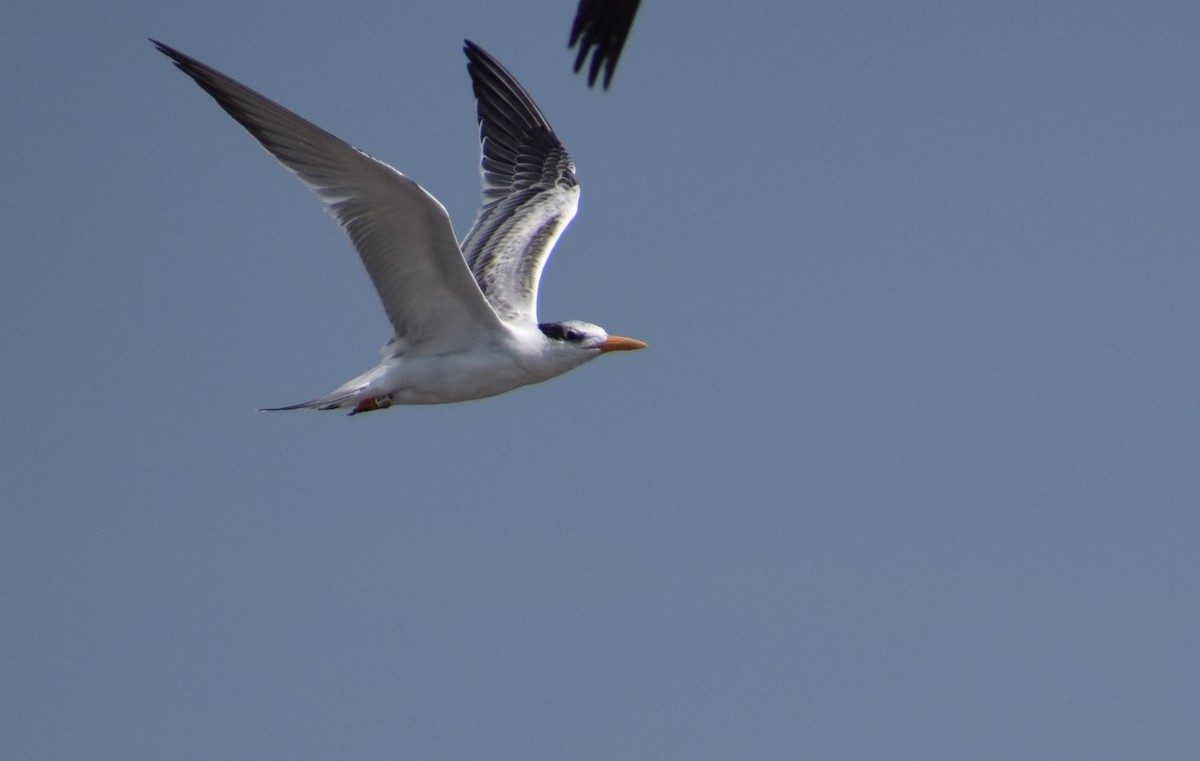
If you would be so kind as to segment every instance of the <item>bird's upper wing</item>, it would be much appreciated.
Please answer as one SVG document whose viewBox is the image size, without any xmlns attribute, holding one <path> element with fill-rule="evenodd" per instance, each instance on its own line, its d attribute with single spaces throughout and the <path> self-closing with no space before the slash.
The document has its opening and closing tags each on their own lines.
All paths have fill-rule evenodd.
<svg viewBox="0 0 1200 761">
<path fill-rule="evenodd" d="M 576 73 L 581 69 L 590 52 L 594 50 L 588 72 L 588 86 L 594 86 L 602 67 L 604 72 L 604 88 L 608 89 L 615 69 L 638 10 L 640 0 L 580 0 L 569 38 L 569 47 L 580 44 L 574 67 Z"/>
<path fill-rule="evenodd" d="M 496 60 L 469 40 L 464 48 L 469 60 L 468 68 L 476 97 L 482 155 L 483 206 L 463 241 L 463 252 L 484 295 L 503 319 L 536 322 L 536 296 L 541 272 L 559 236 L 576 213 L 579 191 L 571 158 L 528 93 Z"/>
<path fill-rule="evenodd" d="M 491 331 L 503 330 L 501 320 L 483 296 L 462 256 L 445 208 L 414 181 L 254 91 L 193 58 L 160 42 L 152 42 L 262 144 L 279 162 L 315 192 L 350 237 L 378 293 L 397 337 L 406 347 L 437 351 L 485 340 Z"/>
</svg>

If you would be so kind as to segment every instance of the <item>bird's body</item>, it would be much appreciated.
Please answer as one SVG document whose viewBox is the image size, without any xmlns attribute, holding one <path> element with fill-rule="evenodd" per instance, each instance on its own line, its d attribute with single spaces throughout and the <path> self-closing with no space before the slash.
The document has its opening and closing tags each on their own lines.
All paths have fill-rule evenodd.
<svg viewBox="0 0 1200 761">
<path fill-rule="evenodd" d="M 353 401 L 357 412 L 399 404 L 438 404 L 472 400 L 498 395 L 522 386 L 541 382 L 565 373 L 595 356 L 560 347 L 534 326 L 532 330 L 523 325 L 508 326 L 508 335 L 501 334 L 492 340 L 442 353 L 414 352 L 401 349 L 387 353 L 379 365 L 322 398 L 279 409 L 346 407 Z"/>
<path fill-rule="evenodd" d="M 351 239 L 379 295 L 394 330 L 379 365 L 321 398 L 277 409 L 350 409 L 352 414 L 400 404 L 438 404 L 484 398 L 560 375 L 607 351 L 645 348 L 641 341 L 609 335 L 596 326 L 581 321 L 538 323 L 536 309 L 538 280 L 554 244 L 576 212 L 579 193 L 572 160 L 529 95 L 492 57 L 469 41 L 465 48 L 477 103 L 481 137 L 484 204 L 460 248 L 445 208 L 414 181 L 212 68 L 157 41 L 158 49 L 170 57 L 280 162 L 318 195 Z"/>
</svg>

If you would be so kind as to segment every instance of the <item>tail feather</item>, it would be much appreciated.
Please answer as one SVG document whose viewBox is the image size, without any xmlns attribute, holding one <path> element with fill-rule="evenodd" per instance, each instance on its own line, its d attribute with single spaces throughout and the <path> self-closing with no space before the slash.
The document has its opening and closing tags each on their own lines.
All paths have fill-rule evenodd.
<svg viewBox="0 0 1200 761">
<path fill-rule="evenodd" d="M 355 392 L 335 392 L 329 395 L 311 400 L 290 405 L 272 408 L 260 408 L 260 411 L 286 411 L 302 409 L 331 410 L 356 405 Z"/>
<path fill-rule="evenodd" d="M 392 405 L 388 395 L 377 396 L 374 392 L 374 382 L 387 369 L 381 365 L 351 380 L 324 396 L 304 402 L 273 408 L 262 408 L 262 411 L 285 411 L 303 409 L 330 410 L 350 408 L 350 415 L 378 409 L 384 409 Z"/>
</svg>

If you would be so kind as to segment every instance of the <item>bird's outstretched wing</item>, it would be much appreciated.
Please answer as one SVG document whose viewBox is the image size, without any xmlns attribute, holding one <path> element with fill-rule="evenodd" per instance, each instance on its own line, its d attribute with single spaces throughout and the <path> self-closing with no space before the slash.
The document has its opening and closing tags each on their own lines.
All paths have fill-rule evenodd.
<svg viewBox="0 0 1200 761">
<path fill-rule="evenodd" d="M 537 290 L 542 270 L 557 239 L 576 213 L 579 191 L 571 158 L 528 93 L 495 59 L 469 40 L 464 49 L 469 60 L 468 68 L 476 97 L 482 156 L 483 205 L 463 242 L 463 252 L 484 295 L 503 319 L 537 322 L 536 308 Z"/>
<path fill-rule="evenodd" d="M 580 0 L 569 38 L 569 48 L 579 44 L 574 70 L 578 73 L 591 52 L 592 54 L 588 75 L 588 87 L 594 86 L 601 70 L 605 71 L 603 87 L 607 90 L 638 10 L 640 0 Z"/>
<path fill-rule="evenodd" d="M 461 254 L 446 209 L 414 181 L 263 96 L 201 62 L 162 43 L 152 40 L 159 50 L 169 57 L 286 168 L 316 193 L 352 241 L 376 289 L 395 332 L 394 342 L 430 352 L 484 342 L 504 329 L 499 317 L 482 294 Z"/>
</svg>

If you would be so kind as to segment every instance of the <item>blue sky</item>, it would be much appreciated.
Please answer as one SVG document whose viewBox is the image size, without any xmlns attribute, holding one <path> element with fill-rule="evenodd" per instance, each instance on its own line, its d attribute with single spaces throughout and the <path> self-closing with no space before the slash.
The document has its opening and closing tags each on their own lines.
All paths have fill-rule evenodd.
<svg viewBox="0 0 1200 761">
<path fill-rule="evenodd" d="M 609 93 L 587 89 L 565 47 L 573 2 L 104 4 L 16 2 L 0 13 L 4 125 L 0 385 L 9 401 L 0 435 L 0 717 L 0 757 L 31 759 L 861 759 L 1194 759 L 1200 744 L 1200 433 L 1200 258 L 1200 8 L 1193 3 L 767 2 L 751 6 L 647 0 Z M 576 159 L 583 199 L 542 280 L 542 319 L 583 319 L 649 342 L 649 351 L 607 356 L 559 379 L 483 402 L 356 415 L 256 412 L 323 393 L 372 365 L 389 329 L 356 256 L 315 200 L 145 39 L 151 35 L 202 59 L 405 172 L 436 194 L 464 233 L 478 203 L 477 144 L 462 38 L 472 38 L 500 59 L 531 92 Z"/>
</svg>

